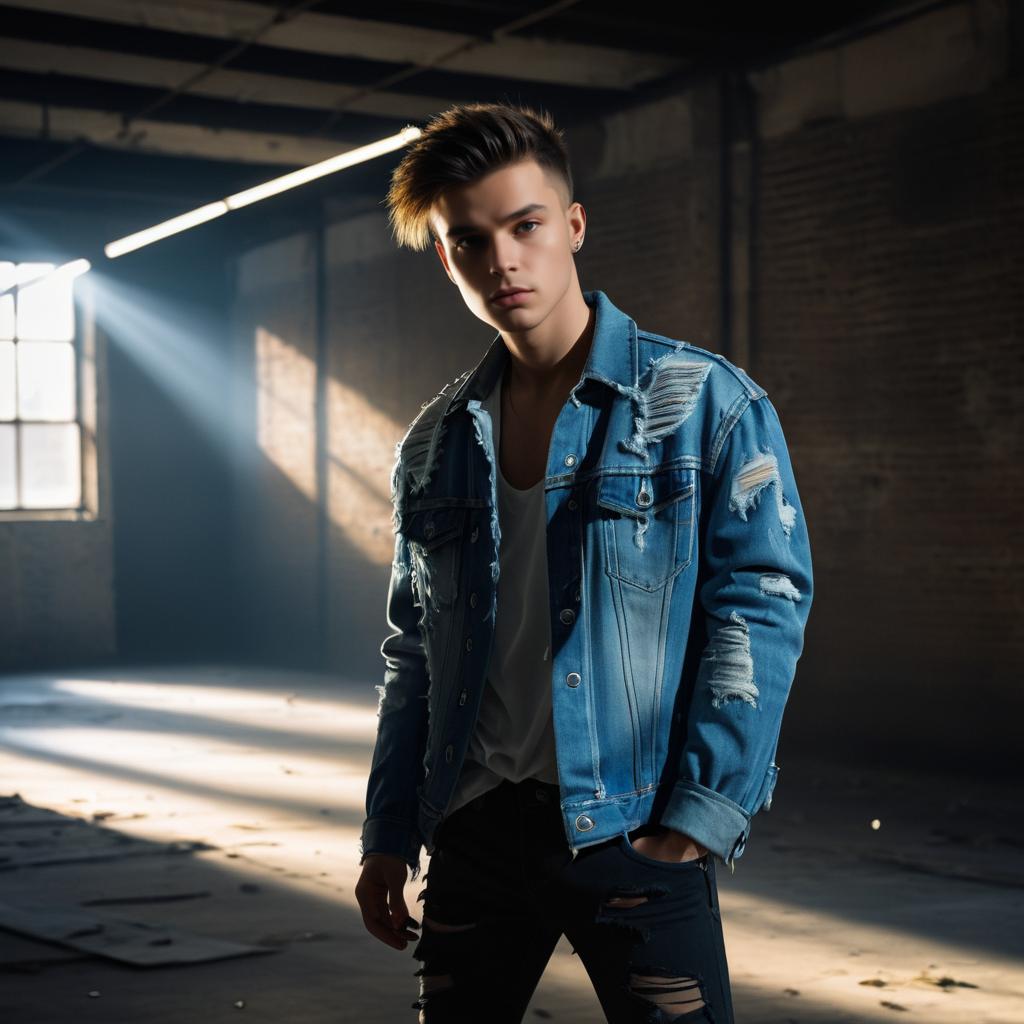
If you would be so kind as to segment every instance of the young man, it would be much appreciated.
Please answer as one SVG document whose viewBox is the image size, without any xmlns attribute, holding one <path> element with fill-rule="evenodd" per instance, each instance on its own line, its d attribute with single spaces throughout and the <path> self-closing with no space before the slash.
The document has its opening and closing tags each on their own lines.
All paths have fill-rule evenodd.
<svg viewBox="0 0 1024 1024">
<path fill-rule="evenodd" d="M 431 239 L 445 271 L 471 311 L 498 332 L 481 361 L 425 404 L 399 444 L 391 483 L 396 541 L 388 603 L 390 634 L 380 647 L 387 662 L 361 840 L 362 875 L 355 890 L 368 931 L 398 950 L 418 938 L 421 1022 L 519 1022 L 562 933 L 581 957 L 609 1022 L 734 1020 L 713 858 L 735 867 L 757 812 L 770 805 L 782 717 L 801 649 L 813 589 L 808 535 L 779 418 L 763 389 L 731 362 L 705 349 L 642 330 L 601 291 L 582 292 L 573 258 L 583 242 L 587 216 L 574 194 L 566 147 L 547 114 L 505 105 L 470 104 L 434 117 L 395 170 L 388 199 L 398 242 L 423 250 Z M 409 866 L 416 879 L 423 845 L 431 856 L 420 935 L 402 896 Z"/>
</svg>

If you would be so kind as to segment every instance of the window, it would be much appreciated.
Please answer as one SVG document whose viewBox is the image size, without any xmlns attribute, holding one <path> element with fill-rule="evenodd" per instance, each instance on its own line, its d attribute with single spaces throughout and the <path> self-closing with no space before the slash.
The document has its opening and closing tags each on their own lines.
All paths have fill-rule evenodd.
<svg viewBox="0 0 1024 1024">
<path fill-rule="evenodd" d="M 0 510 L 38 510 L 79 509 L 82 505 L 82 433 L 74 293 L 75 275 L 58 271 L 52 263 L 0 262 Z"/>
</svg>

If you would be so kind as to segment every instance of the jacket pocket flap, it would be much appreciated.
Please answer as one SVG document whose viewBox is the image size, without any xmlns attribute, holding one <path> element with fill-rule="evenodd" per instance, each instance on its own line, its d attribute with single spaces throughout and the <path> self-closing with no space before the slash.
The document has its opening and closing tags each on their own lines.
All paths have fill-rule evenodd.
<svg viewBox="0 0 1024 1024">
<path fill-rule="evenodd" d="M 642 472 L 619 474 L 606 474 L 599 479 L 597 493 L 597 504 L 608 509 L 634 517 L 642 517 L 650 513 L 657 514 L 677 502 L 692 495 L 694 491 L 694 469 L 682 467 L 675 468 L 651 474 Z"/>
<path fill-rule="evenodd" d="M 467 510 L 464 506 L 450 506 L 419 510 L 407 513 L 403 523 L 403 533 L 407 541 L 417 543 L 423 550 L 428 551 L 445 543 L 461 535 L 464 527 Z"/>
</svg>

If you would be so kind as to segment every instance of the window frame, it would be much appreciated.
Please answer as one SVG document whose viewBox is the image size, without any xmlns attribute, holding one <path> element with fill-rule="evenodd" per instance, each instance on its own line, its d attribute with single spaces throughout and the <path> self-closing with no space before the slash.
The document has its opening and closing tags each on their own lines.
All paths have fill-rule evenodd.
<svg viewBox="0 0 1024 1024">
<path fill-rule="evenodd" d="M 75 278 L 72 287 L 73 332 L 70 342 L 73 361 L 75 414 L 73 419 L 61 420 L 23 419 L 16 404 L 14 419 L 0 421 L 5 426 L 14 426 L 16 430 L 15 496 L 17 501 L 22 501 L 21 425 L 75 423 L 78 428 L 79 484 L 79 505 L 71 506 L 0 508 L 0 523 L 34 521 L 94 521 L 101 518 L 100 410 L 99 389 L 105 349 L 95 325 L 95 298 L 90 273 Z M 70 257 L 49 255 L 31 256 L 0 253 L 0 261 L 14 263 L 50 263 L 59 266 L 70 261 Z M 15 367 L 17 367 L 17 345 L 22 344 L 15 329 Z M 24 344 L 48 343 L 42 339 Z"/>
</svg>

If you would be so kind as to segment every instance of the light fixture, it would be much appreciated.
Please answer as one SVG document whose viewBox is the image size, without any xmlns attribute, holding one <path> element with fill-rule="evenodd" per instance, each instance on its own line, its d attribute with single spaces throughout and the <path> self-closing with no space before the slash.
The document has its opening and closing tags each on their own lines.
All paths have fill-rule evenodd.
<svg viewBox="0 0 1024 1024">
<path fill-rule="evenodd" d="M 273 179 L 107 244 L 104 248 L 106 256 L 112 259 L 174 234 L 214 219 L 232 210 L 238 209 L 335 172 L 399 148 L 421 134 L 421 129 L 412 125 L 408 125 L 397 134 L 345 152 Z"/>
<path fill-rule="evenodd" d="M 57 266 L 47 263 L 28 262 L 12 266 L 13 273 L 7 274 L 0 284 L 0 296 L 9 293 L 16 287 L 26 287 L 40 282 L 44 279 L 52 279 L 57 276 L 74 279 L 89 271 L 92 265 L 88 259 L 79 258 Z"/>
<path fill-rule="evenodd" d="M 227 204 L 223 200 L 219 200 L 175 217 L 156 225 L 107 244 L 104 248 L 106 256 L 112 259 L 174 234 L 211 220 L 228 212 Z"/>
<path fill-rule="evenodd" d="M 84 258 L 80 258 L 58 266 L 54 271 L 53 274 L 76 278 L 87 272 L 91 269 L 91 264 L 89 260 Z"/>
</svg>

